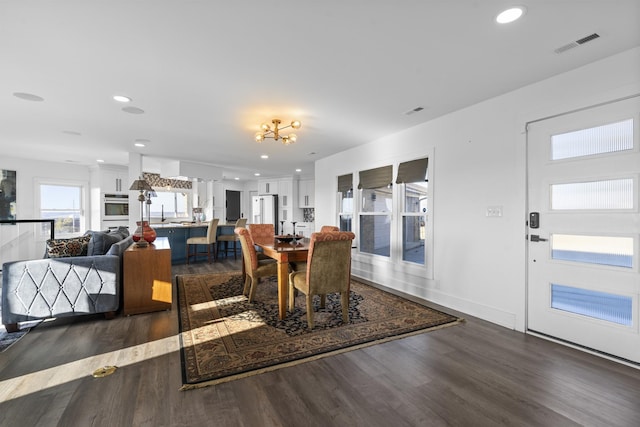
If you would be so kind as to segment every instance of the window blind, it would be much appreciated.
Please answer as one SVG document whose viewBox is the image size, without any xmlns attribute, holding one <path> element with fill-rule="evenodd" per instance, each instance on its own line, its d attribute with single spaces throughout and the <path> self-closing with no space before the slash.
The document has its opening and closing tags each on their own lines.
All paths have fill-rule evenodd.
<svg viewBox="0 0 640 427">
<path fill-rule="evenodd" d="M 424 158 L 401 163 L 400 163 L 397 176 L 396 182 L 397 184 L 404 183 L 419 182 L 426 181 L 426 175 L 428 163 L 428 158 Z"/>
<path fill-rule="evenodd" d="M 338 176 L 338 192 L 345 193 L 349 192 L 348 191 L 353 189 L 353 174 L 346 174 L 348 175 L 344 175 Z"/>
<path fill-rule="evenodd" d="M 358 187 L 360 189 L 374 189 L 378 188 L 385 187 L 392 183 L 392 165 L 382 167 L 363 171 L 359 172 L 360 181 Z"/>
</svg>

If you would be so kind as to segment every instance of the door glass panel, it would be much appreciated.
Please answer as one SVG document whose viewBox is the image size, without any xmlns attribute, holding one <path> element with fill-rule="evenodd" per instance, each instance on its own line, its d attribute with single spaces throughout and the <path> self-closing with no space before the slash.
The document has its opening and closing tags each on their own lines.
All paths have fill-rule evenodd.
<svg viewBox="0 0 640 427">
<path fill-rule="evenodd" d="M 631 297 L 596 291 L 555 284 L 551 284 L 551 307 L 556 309 L 586 316 L 627 326 L 631 326 L 632 322 L 632 299 Z"/>
<path fill-rule="evenodd" d="M 634 252 L 633 238 L 628 237 L 595 236 L 573 235 L 553 234 L 551 241 L 552 259 L 570 261 L 593 264 L 606 265 L 631 268 Z"/>
<path fill-rule="evenodd" d="M 599 210 L 632 209 L 633 205 L 634 186 L 633 179 L 629 178 L 619 179 L 551 185 L 551 210 Z"/>
<path fill-rule="evenodd" d="M 629 150 L 633 148 L 633 119 L 629 119 L 624 121 L 586 129 L 555 135 L 551 137 L 551 160 L 557 160 Z"/>
</svg>

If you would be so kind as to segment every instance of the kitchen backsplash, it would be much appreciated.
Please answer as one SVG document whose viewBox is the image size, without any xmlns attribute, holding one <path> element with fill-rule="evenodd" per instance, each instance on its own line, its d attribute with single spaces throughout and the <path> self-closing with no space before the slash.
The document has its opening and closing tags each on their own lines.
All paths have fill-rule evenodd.
<svg viewBox="0 0 640 427">
<path fill-rule="evenodd" d="M 303 218 L 304 222 L 315 222 L 315 212 L 314 208 L 303 208 Z"/>
</svg>

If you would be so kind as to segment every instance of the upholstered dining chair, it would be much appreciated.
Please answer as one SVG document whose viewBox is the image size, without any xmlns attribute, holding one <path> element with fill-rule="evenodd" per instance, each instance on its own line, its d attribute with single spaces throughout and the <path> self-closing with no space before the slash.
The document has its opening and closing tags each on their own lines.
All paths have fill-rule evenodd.
<svg viewBox="0 0 640 427">
<path fill-rule="evenodd" d="M 338 232 L 340 231 L 339 227 L 335 226 L 328 225 L 324 225 L 323 227 L 322 225 L 320 232 L 324 233 L 325 232 Z"/>
<path fill-rule="evenodd" d="M 248 224 L 247 227 L 255 244 L 260 243 L 273 243 L 275 238 L 275 228 L 274 224 Z M 262 254 L 260 249 L 256 247 L 258 258 L 263 259 L 269 258 Z"/>
<path fill-rule="evenodd" d="M 296 271 L 289 274 L 289 309 L 293 312 L 295 305 L 295 291 L 297 290 L 305 294 L 306 299 L 307 319 L 309 329 L 313 329 L 313 296 L 318 294 L 321 298 L 321 308 L 325 308 L 326 294 L 337 292 L 341 293 L 342 317 L 344 323 L 348 323 L 351 264 L 351 247 L 355 234 L 351 232 L 321 232 L 311 234 L 306 270 Z"/>
<path fill-rule="evenodd" d="M 231 234 L 222 234 L 217 237 L 217 241 L 224 244 L 224 252 L 227 256 L 229 249 L 230 243 L 233 243 L 233 249 L 234 259 L 237 259 L 237 249 L 236 242 L 238 242 L 238 236 L 235 233 Z M 240 227 L 244 228 L 246 226 L 247 220 L 246 218 L 241 218 L 236 221 L 234 229 Z"/>
<path fill-rule="evenodd" d="M 253 301 L 258 284 L 263 277 L 277 276 L 277 264 L 275 260 L 271 259 L 267 259 L 259 260 L 256 251 L 254 242 L 248 230 L 243 227 L 238 227 L 233 231 L 238 237 L 241 245 L 243 256 L 243 260 L 245 268 L 245 282 L 243 292 L 244 295 L 248 295 L 249 302 Z"/>
<path fill-rule="evenodd" d="M 207 255 L 208 262 L 211 262 L 211 251 L 213 247 L 214 258 L 215 260 L 217 254 L 216 239 L 217 227 L 219 219 L 215 218 L 210 221 L 207 228 L 207 232 L 206 236 L 200 237 L 191 237 L 186 240 L 187 254 L 187 264 L 189 264 L 190 258 L 193 257 L 196 262 L 197 260 L 197 255 Z M 198 245 L 206 245 L 206 252 L 198 252 Z M 192 254 L 191 247 L 195 247 Z"/>
</svg>

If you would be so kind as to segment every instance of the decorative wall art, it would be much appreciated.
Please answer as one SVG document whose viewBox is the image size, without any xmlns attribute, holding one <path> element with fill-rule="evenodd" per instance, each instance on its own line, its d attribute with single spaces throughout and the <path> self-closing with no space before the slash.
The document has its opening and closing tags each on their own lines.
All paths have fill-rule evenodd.
<svg viewBox="0 0 640 427">
<path fill-rule="evenodd" d="M 0 183 L 0 220 L 11 220 L 16 219 L 16 171 L 6 170 L 1 170 Z"/>
</svg>

